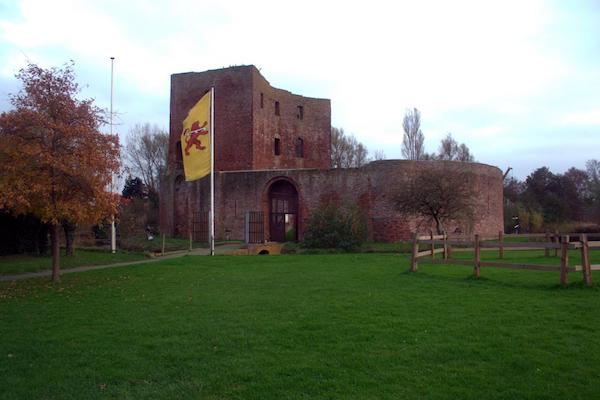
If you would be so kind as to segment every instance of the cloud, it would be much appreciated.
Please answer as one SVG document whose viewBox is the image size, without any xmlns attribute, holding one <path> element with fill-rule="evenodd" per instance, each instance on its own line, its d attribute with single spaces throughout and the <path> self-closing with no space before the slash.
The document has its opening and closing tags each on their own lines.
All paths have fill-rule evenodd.
<svg viewBox="0 0 600 400">
<path fill-rule="evenodd" d="M 559 122 L 558 120 L 558 124 L 568 126 L 576 125 L 577 126 L 593 126 L 598 130 L 598 134 L 600 134 L 600 107 L 593 109 L 569 113 L 563 116 Z"/>
<path fill-rule="evenodd" d="M 115 56 L 115 99 L 124 131 L 137 122 L 155 122 L 162 126 L 168 126 L 169 74 L 204 70 L 240 64 L 255 64 L 271 85 L 305 95 L 332 99 L 332 123 L 352 133 L 372 149 L 385 147 L 388 157 L 399 158 L 402 135 L 402 119 L 405 109 L 414 106 L 421 110 L 428 149 L 435 150 L 440 139 L 449 131 L 472 149 L 477 158 L 493 164 L 504 164 L 508 155 L 535 149 L 539 142 L 559 144 L 555 151 L 564 159 L 562 127 L 566 125 L 588 127 L 598 123 L 597 94 L 600 90 L 600 27 L 597 23 L 600 11 L 594 4 L 551 3 L 543 1 L 520 1 L 486 2 L 459 0 L 451 2 L 428 1 L 368 2 L 306 0 L 302 2 L 218 0 L 127 1 L 107 0 L 94 2 L 58 0 L 51 2 L 23 0 L 0 17 L 0 77 L 11 77 L 27 58 L 46 66 L 55 66 L 74 58 L 81 82 L 90 83 L 84 94 L 95 97 L 101 106 L 108 107 L 110 56 Z M 552 157 L 546 153 L 540 162 Z"/>
</svg>

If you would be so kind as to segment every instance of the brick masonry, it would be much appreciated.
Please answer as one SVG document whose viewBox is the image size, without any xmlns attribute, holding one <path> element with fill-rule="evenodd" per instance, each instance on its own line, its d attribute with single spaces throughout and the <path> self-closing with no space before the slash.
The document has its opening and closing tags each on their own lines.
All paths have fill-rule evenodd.
<svg viewBox="0 0 600 400">
<path fill-rule="evenodd" d="M 214 85 L 215 91 L 215 154 L 216 170 L 225 171 L 294 168 L 329 168 L 331 164 L 330 157 L 330 101 L 326 99 L 318 99 L 295 95 L 287 91 L 271 87 L 254 66 L 242 66 L 196 73 L 192 72 L 171 75 L 169 164 L 172 170 L 181 169 L 181 152 L 179 143 L 183 122 L 190 108 Z M 295 145 L 298 138 L 303 140 L 303 157 L 296 157 Z M 278 156 L 273 155 L 275 137 L 280 140 L 281 152 Z M 279 115 L 275 112 L 275 103 L 278 103 Z M 298 108 L 302 108 L 301 116 Z"/>
<path fill-rule="evenodd" d="M 450 174 L 458 168 L 467 174 L 477 193 L 475 215 L 473 221 L 454 221 L 447 229 L 491 235 L 497 234 L 503 227 L 502 173 L 498 168 L 484 164 L 435 161 L 386 160 L 373 162 L 361 168 L 330 169 L 330 100 L 309 98 L 271 87 L 254 66 L 243 66 L 203 72 L 172 75 L 171 84 L 171 115 L 169 161 L 170 174 L 161 187 L 161 229 L 169 234 L 187 235 L 191 210 L 209 210 L 209 178 L 193 182 L 184 182 L 177 152 L 181 126 L 187 112 L 211 86 L 215 84 L 216 168 L 215 184 L 216 220 L 216 238 L 244 239 L 246 211 L 263 211 L 265 216 L 265 240 L 269 240 L 269 188 L 275 182 L 287 179 L 298 191 L 298 239 L 302 238 L 307 221 L 314 209 L 323 201 L 334 199 L 356 202 L 367 216 L 370 239 L 378 241 L 407 240 L 414 231 L 427 232 L 432 226 L 430 221 L 400 214 L 394 210 L 394 196 L 417 171 L 443 168 Z M 296 157 L 295 140 L 300 137 L 304 141 L 304 157 Z M 280 138 L 281 153 L 278 157 L 274 155 L 274 139 Z M 275 112 L 275 102 L 279 102 L 279 116 Z"/>
</svg>

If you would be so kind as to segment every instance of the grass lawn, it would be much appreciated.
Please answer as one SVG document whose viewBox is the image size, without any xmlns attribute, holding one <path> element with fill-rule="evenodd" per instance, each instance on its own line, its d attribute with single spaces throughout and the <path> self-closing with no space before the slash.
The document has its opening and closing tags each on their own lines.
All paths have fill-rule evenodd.
<svg viewBox="0 0 600 400">
<path fill-rule="evenodd" d="M 46 398 L 55 399 L 145 398 L 268 399 L 592 399 L 600 395 L 600 285 L 582 288 L 580 274 L 573 274 L 569 288 L 559 288 L 557 273 L 484 268 L 481 279 L 471 278 L 471 267 L 420 264 L 418 273 L 408 274 L 408 258 L 397 254 L 318 255 L 251 257 L 217 256 L 189 256 L 153 264 L 65 275 L 58 287 L 40 279 L 0 285 L 0 399 Z"/>
<path fill-rule="evenodd" d="M 412 242 L 408 242 L 395 242 L 391 243 L 379 242 L 366 242 L 362 244 L 357 248 L 350 252 L 355 253 L 410 253 L 412 250 Z M 326 254 L 339 253 L 340 251 L 336 249 L 311 249 L 303 248 L 301 243 L 293 242 L 287 242 L 284 246 L 283 252 L 287 254 Z"/>
<path fill-rule="evenodd" d="M 162 251 L 162 235 L 158 235 L 152 240 L 148 240 L 146 236 L 141 236 L 121 237 L 119 245 L 124 248 L 133 251 L 158 252 Z M 189 238 L 171 237 L 165 237 L 165 252 L 181 250 L 189 250 Z M 192 244 L 192 248 L 204 248 L 208 247 L 208 244 L 204 242 L 194 242 Z"/>
<path fill-rule="evenodd" d="M 113 255 L 109 250 L 101 250 L 75 249 L 75 255 L 68 257 L 64 255 L 64 249 L 61 250 L 60 263 L 61 269 L 67 269 L 81 266 L 100 265 L 141 260 L 147 258 L 144 254 L 132 252 L 119 251 Z M 47 270 L 51 269 L 52 263 L 51 256 L 11 255 L 9 256 L 0 256 L 0 275 L 7 275 Z"/>
<path fill-rule="evenodd" d="M 544 256 L 544 249 L 508 251 L 505 248 L 503 260 L 499 258 L 498 249 L 492 250 L 481 250 L 481 260 L 490 261 L 494 261 L 510 263 L 524 263 L 544 265 L 553 265 L 560 266 L 560 251 L 554 257 L 554 250 L 550 249 L 550 256 Z M 569 266 L 581 265 L 581 250 L 569 250 Z M 474 260 L 474 253 L 471 251 L 454 251 L 451 258 L 459 259 Z M 590 260 L 592 264 L 600 264 L 600 249 L 590 249 Z M 438 259 L 441 258 L 441 254 L 436 256 Z"/>
</svg>

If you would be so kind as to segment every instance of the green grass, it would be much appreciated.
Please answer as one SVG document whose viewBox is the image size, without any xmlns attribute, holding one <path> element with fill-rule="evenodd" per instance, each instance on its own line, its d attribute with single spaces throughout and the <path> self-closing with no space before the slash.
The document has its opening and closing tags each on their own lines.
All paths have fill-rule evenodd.
<svg viewBox="0 0 600 400">
<path fill-rule="evenodd" d="M 361 245 L 360 252 L 369 253 L 410 253 L 412 250 L 412 242 L 396 242 L 392 243 L 382 242 L 368 242 Z"/>
<path fill-rule="evenodd" d="M 509 251 L 505 250 L 503 259 L 499 258 L 498 250 L 481 250 L 481 260 L 490 261 L 494 261 L 510 263 L 523 263 L 543 265 L 553 265 L 560 266 L 560 250 L 558 256 L 554 256 L 554 251 L 550 249 L 550 256 L 545 256 L 543 248 L 540 250 L 517 250 Z M 581 265 L 581 250 L 569 250 L 569 266 Z M 471 251 L 454 251 L 451 258 L 473 260 L 475 254 Z M 592 264 L 600 264 L 600 250 L 595 249 L 590 251 L 590 260 Z M 438 259 L 442 255 L 436 255 Z"/>
<path fill-rule="evenodd" d="M 114 254 L 107 250 L 75 249 L 74 256 L 64 256 L 64 249 L 61 250 L 60 263 L 61 269 L 67 269 L 82 266 L 101 265 L 131 261 L 143 260 L 147 257 L 144 254 L 124 251 L 119 251 Z M 7 275 L 25 273 L 51 269 L 52 262 L 50 256 L 14 255 L 8 256 L 0 256 L 0 275 Z"/>
<path fill-rule="evenodd" d="M 394 254 L 345 254 L 337 255 L 246 257 L 184 257 L 147 265 L 66 275 L 58 287 L 40 279 L 0 285 L 0 398 L 97 399 L 184 398 L 217 399 L 596 399 L 600 391 L 600 290 L 582 287 L 580 275 L 566 288 L 559 288 L 557 273 L 484 268 L 482 279 L 472 279 L 470 267 L 422 264 L 414 275 L 407 272 L 407 256 Z"/>
<path fill-rule="evenodd" d="M 125 249 L 133 251 L 158 252 L 162 252 L 162 236 L 160 235 L 156 236 L 153 240 L 147 240 L 147 238 L 144 234 L 143 236 L 133 236 L 125 238 L 121 238 L 120 242 L 120 246 Z M 181 250 L 189 250 L 189 238 L 171 237 L 165 237 L 165 252 Z M 194 241 L 192 244 L 193 248 L 204 248 L 209 247 L 207 243 Z"/>
<path fill-rule="evenodd" d="M 518 243 L 537 242 L 535 243 L 543 242 L 547 242 L 547 239 L 544 237 L 518 237 L 507 235 L 505 235 L 503 239 L 505 243 Z M 490 241 L 497 242 L 499 241 L 497 237 L 496 238 L 488 240 L 486 241 Z"/>
<path fill-rule="evenodd" d="M 385 242 L 364 242 L 357 249 L 350 251 L 353 253 L 410 253 L 412 249 L 412 242 L 395 242 L 391 243 Z M 300 242 L 286 242 L 282 251 L 286 254 L 326 254 L 345 253 L 345 251 L 341 249 L 310 249 L 304 248 Z"/>
</svg>

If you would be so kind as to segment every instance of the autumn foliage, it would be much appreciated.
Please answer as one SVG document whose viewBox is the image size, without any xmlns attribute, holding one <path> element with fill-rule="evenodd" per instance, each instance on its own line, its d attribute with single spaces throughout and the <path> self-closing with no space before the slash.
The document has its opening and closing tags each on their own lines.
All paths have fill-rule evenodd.
<svg viewBox="0 0 600 400">
<path fill-rule="evenodd" d="M 71 63 L 61 68 L 44 69 L 34 64 L 30 64 L 16 75 L 23 85 L 20 93 L 9 96 L 13 109 L 0 115 L 0 209 L 8 210 L 14 214 L 30 213 L 51 225 L 53 259 L 58 263 L 58 230 L 62 219 L 76 223 L 98 221 L 116 212 L 117 198 L 108 190 L 112 175 L 118 171 L 120 166 L 118 137 L 99 133 L 99 127 L 103 121 L 103 111 L 94 105 L 91 99 L 80 100 L 75 97 L 80 92 Z M 58 264 L 54 269 L 53 279 L 58 279 Z"/>
</svg>

